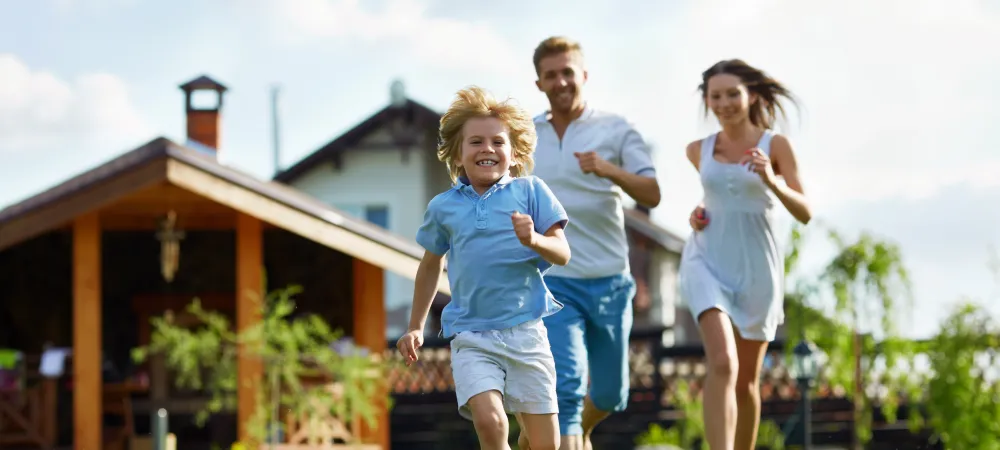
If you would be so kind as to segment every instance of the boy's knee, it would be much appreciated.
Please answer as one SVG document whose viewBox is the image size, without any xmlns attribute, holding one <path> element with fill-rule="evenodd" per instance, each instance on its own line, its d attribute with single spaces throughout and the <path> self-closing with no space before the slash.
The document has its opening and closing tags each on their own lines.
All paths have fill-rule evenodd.
<svg viewBox="0 0 1000 450">
<path fill-rule="evenodd" d="M 487 441 L 506 440 L 508 433 L 508 424 L 507 417 L 502 411 L 488 410 L 474 411 L 472 413 L 474 426 L 478 434 Z"/>
<path fill-rule="evenodd" d="M 735 354 L 728 352 L 719 352 L 715 354 L 708 355 L 707 367 L 709 376 L 722 378 L 730 382 L 735 383 L 739 368 L 738 360 Z"/>
</svg>

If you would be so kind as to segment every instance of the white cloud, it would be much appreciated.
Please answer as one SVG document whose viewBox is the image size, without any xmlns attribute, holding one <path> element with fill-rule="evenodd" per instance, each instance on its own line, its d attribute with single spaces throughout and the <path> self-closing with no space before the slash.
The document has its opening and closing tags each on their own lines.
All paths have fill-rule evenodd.
<svg viewBox="0 0 1000 450">
<path fill-rule="evenodd" d="M 672 223 L 683 224 L 688 210 L 700 197 L 696 175 L 682 154 L 683 145 L 715 129 L 714 119 L 701 117 L 696 89 L 702 71 L 718 60 L 739 57 L 783 80 L 800 97 L 803 115 L 794 117 L 788 132 L 796 146 L 808 193 L 820 210 L 861 199 L 924 198 L 945 185 L 966 181 L 979 186 L 1000 185 L 1000 152 L 987 132 L 1000 118 L 992 103 L 998 93 L 995 76 L 1000 67 L 1000 48 L 986 43 L 1000 41 L 1000 14 L 981 1 L 889 0 L 884 1 L 804 2 L 789 0 L 727 1 L 711 0 L 694 2 L 655 33 L 656 37 L 601 62 L 600 76 L 617 78 L 596 88 L 594 94 L 628 112 L 663 149 L 660 165 L 670 192 L 665 200 L 681 203 L 679 210 L 660 213 Z M 630 61 L 638 70 L 620 74 L 608 73 L 610 61 Z M 642 95 L 620 95 L 625 84 L 642 86 Z"/>
<path fill-rule="evenodd" d="M 48 0 L 57 12 L 64 13 L 76 12 L 83 8 L 98 10 L 102 10 L 115 7 L 132 6 L 136 4 L 139 0 Z"/>
<path fill-rule="evenodd" d="M 84 147 L 89 143 L 100 142 L 105 148 L 114 149 L 151 135 L 151 129 L 132 104 L 126 83 L 115 75 L 99 73 L 82 75 L 72 82 L 66 81 L 49 72 L 32 70 L 13 54 L 0 54 L 0 154 L 16 154 L 30 152 L 54 152 Z"/>
<path fill-rule="evenodd" d="M 388 0 L 379 8 L 370 6 L 373 2 L 354 0 L 282 0 L 268 3 L 270 10 L 278 20 L 278 29 L 284 39 L 295 41 L 328 38 L 342 38 L 354 45 L 358 43 L 388 43 L 401 49 L 399 54 L 413 56 L 422 64 L 434 65 L 446 69 L 465 69 L 498 71 L 504 73 L 517 73 L 511 63 L 518 57 L 504 38 L 488 24 L 428 15 L 428 4 L 422 0 Z"/>
<path fill-rule="evenodd" d="M 894 198 L 854 204 L 836 211 L 841 229 L 850 232 L 866 229 L 899 244 L 914 285 L 915 307 L 912 313 L 914 324 L 909 330 L 915 334 L 927 334 L 939 320 L 949 312 L 950 305 L 962 299 L 970 299 L 987 306 L 995 313 L 1000 314 L 1000 286 L 990 266 L 1000 244 L 1000 210 L 990 206 L 1000 202 L 1000 186 L 984 188 L 968 184 L 956 184 L 944 187 L 934 194 L 917 200 Z"/>
</svg>

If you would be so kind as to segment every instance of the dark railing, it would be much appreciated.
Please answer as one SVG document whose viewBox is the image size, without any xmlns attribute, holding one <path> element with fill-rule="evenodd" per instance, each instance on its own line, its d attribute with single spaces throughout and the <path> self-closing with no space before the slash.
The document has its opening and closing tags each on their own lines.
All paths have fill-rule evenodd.
<svg viewBox="0 0 1000 450">
<path fill-rule="evenodd" d="M 391 414 L 392 448 L 411 450 L 442 450 L 476 448 L 478 444 L 472 423 L 459 417 L 451 374 L 449 340 L 428 338 L 420 352 L 420 359 L 414 366 L 407 368 L 400 365 L 390 373 L 395 405 Z M 704 353 L 702 346 L 662 346 L 663 330 L 637 330 L 632 333 L 629 360 L 631 368 L 631 393 L 628 407 L 624 412 L 612 415 L 596 429 L 593 438 L 595 450 L 610 449 L 632 449 L 636 438 L 654 423 L 668 428 L 682 415 L 670 403 L 671 393 L 682 380 L 699 394 L 705 370 Z M 797 425 L 799 418 L 799 395 L 795 380 L 790 377 L 784 363 L 784 344 L 778 340 L 769 346 L 761 379 L 762 417 L 769 419 L 801 438 Z M 850 442 L 852 426 L 852 403 L 842 390 L 832 388 L 821 378 L 812 403 L 813 444 L 845 444 Z M 937 449 L 929 445 L 927 435 L 913 435 L 901 424 L 886 424 L 884 417 L 876 411 L 874 439 L 868 449 Z M 390 351 L 392 360 L 399 361 L 398 353 Z M 906 417 L 905 404 L 900 411 L 900 417 Z M 392 340 L 390 349 L 396 346 Z"/>
</svg>

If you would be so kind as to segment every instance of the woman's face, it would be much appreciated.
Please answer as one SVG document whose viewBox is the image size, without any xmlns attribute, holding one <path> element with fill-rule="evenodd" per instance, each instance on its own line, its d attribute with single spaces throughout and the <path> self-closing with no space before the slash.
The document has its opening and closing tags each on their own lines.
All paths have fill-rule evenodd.
<svg viewBox="0 0 1000 450">
<path fill-rule="evenodd" d="M 740 78 L 734 75 L 724 73 L 715 75 L 709 78 L 706 88 L 706 103 L 708 107 L 715 115 L 721 124 L 726 125 L 738 124 L 749 119 L 750 105 L 756 100 L 756 96 L 749 91 L 747 87 Z"/>
</svg>

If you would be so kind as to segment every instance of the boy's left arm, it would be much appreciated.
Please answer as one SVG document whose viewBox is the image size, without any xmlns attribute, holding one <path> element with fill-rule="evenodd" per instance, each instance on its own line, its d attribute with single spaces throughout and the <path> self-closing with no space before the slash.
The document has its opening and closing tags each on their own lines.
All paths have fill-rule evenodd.
<svg viewBox="0 0 1000 450">
<path fill-rule="evenodd" d="M 554 224 L 543 234 L 537 235 L 531 248 L 537 252 L 543 259 L 554 265 L 564 266 L 569 262 L 571 255 L 570 248 L 565 236 L 563 228 L 560 224 Z"/>
<path fill-rule="evenodd" d="M 531 232 L 532 238 L 526 244 L 548 262 L 554 265 L 565 266 L 571 258 L 570 248 L 563 230 L 568 223 L 568 216 L 561 204 L 541 178 L 531 177 L 530 193 L 531 211 L 524 218 L 531 222 Z"/>
</svg>

